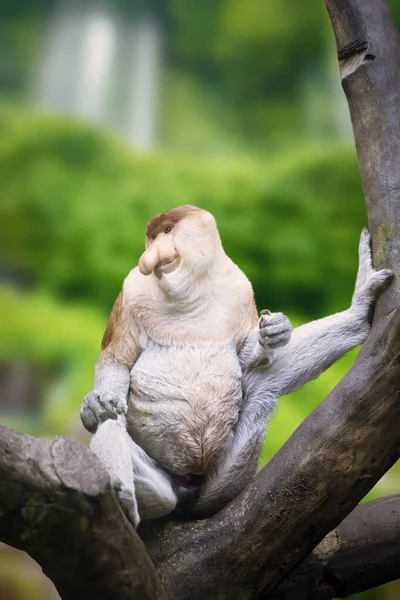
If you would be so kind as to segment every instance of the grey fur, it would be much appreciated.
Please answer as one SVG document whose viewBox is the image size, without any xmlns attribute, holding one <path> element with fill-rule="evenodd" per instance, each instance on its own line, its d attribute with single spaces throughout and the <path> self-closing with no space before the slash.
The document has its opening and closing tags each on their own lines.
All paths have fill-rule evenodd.
<svg viewBox="0 0 400 600">
<path fill-rule="evenodd" d="M 92 449 L 106 465 L 122 507 L 136 527 L 140 519 L 156 518 L 172 511 L 179 502 L 170 470 L 178 475 L 195 472 L 199 467 L 194 426 L 202 428 L 202 419 L 210 419 L 203 407 L 205 388 L 210 395 L 218 393 L 217 377 L 225 377 L 224 398 L 215 397 L 218 428 L 213 432 L 208 421 L 205 430 L 220 438 L 221 448 L 213 459 L 205 473 L 201 495 L 189 511 L 192 516 L 199 517 L 215 513 L 241 492 L 254 475 L 267 421 L 273 415 L 278 397 L 297 389 L 324 371 L 341 356 L 364 341 L 370 329 L 368 318 L 377 294 L 386 286 L 392 275 L 390 270 L 374 271 L 372 264 L 369 232 L 363 230 L 359 247 L 359 268 L 351 307 L 343 312 L 312 322 L 292 330 L 289 319 L 281 313 L 261 316 L 258 326 L 249 331 L 238 355 L 234 344 L 216 344 L 191 341 L 166 344 L 147 340 L 131 371 L 114 363 L 96 369 L 95 390 L 86 397 L 81 412 L 82 422 L 91 431 L 96 431 L 91 444 Z M 193 425 L 187 399 L 189 392 L 193 398 L 197 421 Z M 129 409 L 126 419 L 129 379 L 130 384 Z M 154 369 L 155 362 L 158 366 L 156 375 Z M 193 464 L 193 471 L 186 470 Z M 224 418 L 223 406 L 227 406 Z"/>
<path fill-rule="evenodd" d="M 90 392 L 85 398 L 81 407 L 80 416 L 84 426 L 90 433 L 95 433 L 99 424 L 109 419 L 116 420 L 118 416 L 126 414 L 130 379 L 130 374 L 129 369 L 115 363 L 110 364 L 96 365 L 94 384 L 94 391 Z"/>
</svg>

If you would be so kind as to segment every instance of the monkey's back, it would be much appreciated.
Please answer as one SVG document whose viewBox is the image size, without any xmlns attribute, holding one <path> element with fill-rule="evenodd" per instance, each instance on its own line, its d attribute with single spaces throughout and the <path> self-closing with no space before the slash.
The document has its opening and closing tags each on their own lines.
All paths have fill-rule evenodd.
<svg viewBox="0 0 400 600">
<path fill-rule="evenodd" d="M 149 342 L 132 369 L 128 415 L 128 425 L 131 436 L 146 452 L 162 466 L 179 475 L 208 473 L 225 447 L 231 430 L 237 419 L 242 399 L 241 373 L 235 344 L 209 343 L 161 345 L 154 342 Z"/>
</svg>

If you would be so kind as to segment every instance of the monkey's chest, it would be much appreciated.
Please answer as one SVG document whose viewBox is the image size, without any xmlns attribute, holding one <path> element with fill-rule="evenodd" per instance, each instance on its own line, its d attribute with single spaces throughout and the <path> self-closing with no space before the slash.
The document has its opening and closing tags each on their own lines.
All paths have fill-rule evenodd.
<svg viewBox="0 0 400 600">
<path fill-rule="evenodd" d="M 208 345 L 169 347 L 152 344 L 141 355 L 131 371 L 130 400 L 128 414 L 128 426 L 133 439 L 154 459 L 162 466 L 179 475 L 190 473 L 201 474 L 209 472 L 224 449 L 233 426 L 237 419 L 242 399 L 241 372 L 235 348 L 231 346 Z"/>
</svg>

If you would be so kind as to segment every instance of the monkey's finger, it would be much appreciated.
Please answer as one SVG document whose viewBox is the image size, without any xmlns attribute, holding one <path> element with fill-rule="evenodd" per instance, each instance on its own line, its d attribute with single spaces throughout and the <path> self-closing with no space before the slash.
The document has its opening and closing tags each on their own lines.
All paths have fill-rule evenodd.
<svg viewBox="0 0 400 600">
<path fill-rule="evenodd" d="M 359 244 L 358 252 L 359 258 L 359 262 L 356 283 L 356 287 L 359 287 L 363 285 L 367 279 L 369 274 L 373 271 L 372 259 L 371 238 L 370 234 L 367 228 L 364 228 L 361 233 Z"/>
<path fill-rule="evenodd" d="M 260 332 L 259 332 L 261 336 L 271 336 L 276 335 L 283 334 L 286 332 L 291 333 L 292 331 L 292 327 L 290 323 L 291 322 L 285 321 L 285 322 L 270 326 L 265 326 L 267 327 L 260 328 Z"/>
<path fill-rule="evenodd" d="M 98 421 L 92 410 L 86 407 L 82 407 L 82 408 L 80 412 L 80 416 L 83 426 L 92 434 L 96 432 L 98 425 Z"/>
<path fill-rule="evenodd" d="M 283 335 L 276 335 L 272 337 L 267 337 L 262 339 L 262 344 L 263 346 L 272 347 L 276 347 L 287 344 L 290 339 L 290 335 L 286 334 L 281 334 Z"/>
<path fill-rule="evenodd" d="M 373 268 L 372 263 L 372 244 L 370 232 L 367 228 L 363 228 L 360 238 L 358 252 L 359 250 L 359 264 L 367 270 L 368 270 Z"/>
<path fill-rule="evenodd" d="M 117 420 L 118 416 L 116 409 L 116 408 L 110 405 L 106 405 L 103 409 L 98 411 L 98 415 L 99 421 L 103 422 L 104 421 L 108 419 Z"/>
<path fill-rule="evenodd" d="M 108 402 L 108 404 L 106 408 L 110 414 L 111 415 L 115 410 L 115 418 L 117 418 L 117 415 L 124 414 L 126 413 L 127 407 L 126 403 L 121 401 L 120 398 L 116 397 L 111 397 Z M 111 408 L 111 412 L 110 412 L 110 408 Z"/>
<path fill-rule="evenodd" d="M 111 407 L 116 410 L 119 408 L 121 403 L 117 397 L 111 397 L 107 399 L 107 400 L 104 404 L 108 410 L 110 406 Z"/>
<path fill-rule="evenodd" d="M 260 328 L 270 328 L 276 326 L 280 324 L 286 324 L 290 327 L 290 321 L 287 316 L 282 313 L 273 313 L 266 318 L 262 317 L 259 322 Z"/>
<path fill-rule="evenodd" d="M 384 291 L 389 285 L 393 279 L 394 275 L 393 271 L 389 269 L 384 269 L 379 271 L 374 271 L 368 278 L 366 283 L 364 284 L 363 289 L 366 289 L 368 293 L 374 297 L 377 295 L 377 292 Z"/>
<path fill-rule="evenodd" d="M 97 405 L 94 409 L 98 416 L 101 421 L 105 421 L 109 418 L 116 420 L 118 417 L 117 410 L 117 406 L 118 400 L 109 396 L 105 394 L 101 394 L 98 401 Z"/>
<path fill-rule="evenodd" d="M 278 314 L 276 319 L 272 315 L 266 324 L 262 328 L 260 325 L 260 336 L 266 336 L 277 335 L 286 333 L 290 335 L 292 331 L 292 326 L 289 319 L 284 315 Z"/>
<path fill-rule="evenodd" d="M 259 327 L 261 328 L 265 326 L 267 322 L 270 318 L 272 314 L 268 309 L 264 309 L 260 311 L 261 316 L 259 320 Z"/>
<path fill-rule="evenodd" d="M 81 408 L 80 414 L 82 422 L 86 429 L 87 429 L 93 433 L 97 428 L 99 421 L 99 404 L 100 398 L 98 393 L 91 391 L 85 398 Z"/>
</svg>

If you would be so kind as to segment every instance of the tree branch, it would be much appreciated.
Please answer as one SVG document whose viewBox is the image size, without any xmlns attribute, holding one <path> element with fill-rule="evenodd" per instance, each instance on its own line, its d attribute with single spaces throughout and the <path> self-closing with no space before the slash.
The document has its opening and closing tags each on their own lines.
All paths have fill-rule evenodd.
<svg viewBox="0 0 400 600">
<path fill-rule="evenodd" d="M 384 0 L 326 0 L 337 38 L 343 83 L 350 105 L 373 242 L 375 266 L 393 268 L 398 278 L 379 302 L 370 335 L 351 371 L 299 428 L 253 482 L 232 504 L 206 521 L 167 523 L 160 521 L 142 525 L 140 532 L 171 600 L 194 600 L 232 598 L 253 600 L 268 596 L 332 529 L 338 527 L 336 534 L 326 539 L 313 555 L 332 580 L 322 580 L 346 593 L 358 586 L 340 558 L 363 546 L 367 553 L 358 552 L 354 571 L 368 564 L 368 543 L 339 524 L 399 457 L 400 445 L 400 269 L 400 41 Z M 166 598 L 140 541 L 124 520 L 110 491 L 107 475 L 89 451 L 76 442 L 61 437 L 52 444 L 1 429 L 0 448 L 0 538 L 7 543 L 28 551 L 42 566 L 65 600 L 74 597 L 126 600 L 136 593 L 141 598 Z M 391 553 L 382 558 L 381 572 L 376 572 L 370 582 L 379 581 L 386 571 L 392 578 Z M 338 551 L 335 535 L 342 540 Z M 389 540 L 385 548 L 394 548 Z"/>
<path fill-rule="evenodd" d="M 378 303 L 371 333 L 352 370 L 302 425 L 241 496 L 208 522 L 194 525 L 180 524 L 167 533 L 155 530 L 143 532 L 150 554 L 154 559 L 169 595 L 177 599 L 185 597 L 185 587 L 191 584 L 193 600 L 202 596 L 196 593 L 193 572 L 200 575 L 203 594 L 223 598 L 240 594 L 240 598 L 256 598 L 271 592 L 285 575 L 333 528 L 340 522 L 400 456 L 400 308 L 400 184 L 400 44 L 399 37 L 384 0 L 326 0 L 337 38 L 344 85 L 351 110 L 373 244 L 375 266 L 393 268 L 397 278 Z"/>
<path fill-rule="evenodd" d="M 290 599 L 324 597 L 328 598 L 337 597 L 341 598 L 373 588 L 398 578 L 400 559 L 400 494 L 359 505 L 334 531 L 330 532 L 307 559 L 282 582 L 274 593 L 274 599 Z"/>
<path fill-rule="evenodd" d="M 166 598 L 153 566 L 138 536 L 123 516 L 110 488 L 108 476 L 104 468 L 93 454 L 79 442 L 70 438 L 58 437 L 53 443 L 20 434 L 0 425 L 0 538 L 3 542 L 26 551 L 42 566 L 44 572 L 54 583 L 63 600 L 130 600 L 134 597 L 151 600 Z"/>
<path fill-rule="evenodd" d="M 377 316 L 386 315 L 398 305 L 400 289 L 400 229 L 399 224 L 400 200 L 400 38 L 386 0 L 325 0 L 335 34 L 342 83 L 350 109 L 362 182 L 367 206 L 369 225 L 373 240 L 374 262 L 376 268 L 391 267 L 395 272 L 397 279 L 378 304 Z"/>
<path fill-rule="evenodd" d="M 94 456 L 76 441 L 68 438 L 57 438 L 54 443 L 36 440 L 1 426 L 0 449 L 0 492 L 7 491 L 0 494 L 0 539 L 25 551 L 35 558 L 54 582 L 62 598 L 98 598 L 106 600 L 127 599 L 132 597 L 165 599 L 153 569 L 138 538 L 120 512 L 108 485 L 108 477 Z M 393 496 L 359 506 L 332 532 L 327 536 L 308 558 L 283 581 L 274 593 L 275 599 L 330 598 L 334 595 L 343 597 L 397 578 L 400 555 L 400 496 Z M 186 591 L 186 598 L 193 595 L 190 586 Z M 257 591 L 254 596 L 267 598 Z"/>
<path fill-rule="evenodd" d="M 399 457 L 400 447 L 400 308 L 392 316 L 386 328 L 374 335 L 368 352 L 362 350 L 353 368 L 317 409 L 305 420 L 282 448 L 241 495 L 220 513 L 204 522 L 177 523 L 164 529 L 158 523 L 144 524 L 140 533 L 160 575 L 168 596 L 177 600 L 186 598 L 187 589 L 192 585 L 191 600 L 207 597 L 228 598 L 257 598 L 255 588 L 260 595 L 270 593 L 286 575 L 310 553 L 317 543 L 347 515 Z"/>
</svg>

